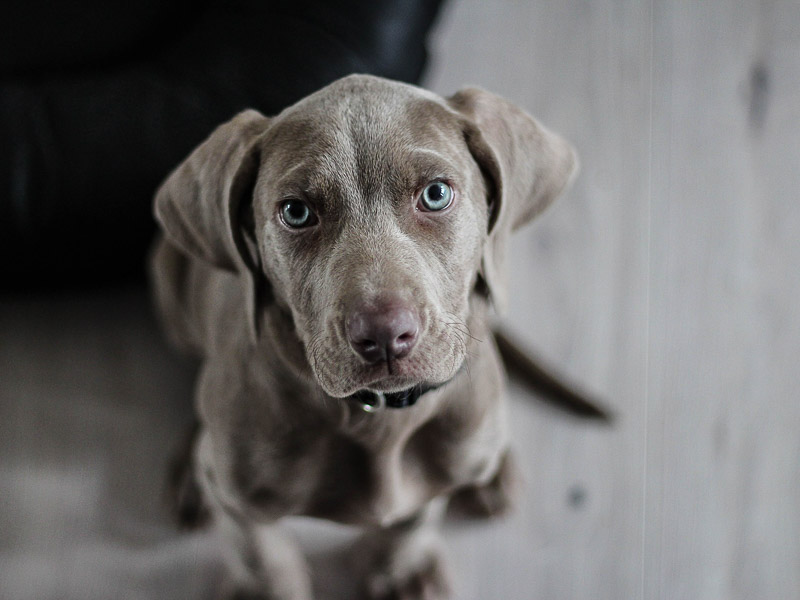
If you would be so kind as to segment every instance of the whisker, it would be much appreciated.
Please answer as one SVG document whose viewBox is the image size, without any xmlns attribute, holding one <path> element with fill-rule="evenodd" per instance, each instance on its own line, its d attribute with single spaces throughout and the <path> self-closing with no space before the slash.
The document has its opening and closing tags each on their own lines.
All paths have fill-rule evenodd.
<svg viewBox="0 0 800 600">
<path fill-rule="evenodd" d="M 442 324 L 453 327 L 455 329 L 457 329 L 475 341 L 481 343 L 484 341 L 476 337 L 471 334 L 469 327 L 463 319 L 452 313 L 446 312 L 445 314 L 454 321 L 442 321 Z"/>
</svg>

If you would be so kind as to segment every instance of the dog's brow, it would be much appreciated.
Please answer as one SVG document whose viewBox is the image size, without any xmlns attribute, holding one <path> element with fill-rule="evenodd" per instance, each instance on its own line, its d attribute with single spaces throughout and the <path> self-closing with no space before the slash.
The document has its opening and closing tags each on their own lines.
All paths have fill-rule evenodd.
<svg viewBox="0 0 800 600">
<path fill-rule="evenodd" d="M 448 156 L 436 150 L 429 148 L 418 148 L 414 150 L 414 156 L 423 157 L 430 160 L 431 159 L 447 164 L 449 160 Z"/>
<path fill-rule="evenodd" d="M 334 168 L 336 162 L 323 155 L 299 159 L 292 165 L 280 172 L 274 184 L 278 196 L 305 195 L 311 197 L 323 197 L 335 194 L 344 183 L 342 179 L 345 174 L 341 169 Z"/>
<path fill-rule="evenodd" d="M 288 189 L 294 189 L 299 181 L 303 180 L 302 172 L 303 168 L 307 170 L 307 166 L 304 161 L 300 161 L 285 169 L 279 176 L 276 186 L 279 190 Z"/>
<path fill-rule="evenodd" d="M 435 178 L 453 179 L 457 179 L 460 171 L 453 162 L 447 155 L 439 151 L 427 148 L 415 149 L 406 162 L 414 169 L 416 179 L 421 180 L 427 180 Z M 426 181 L 415 181 L 416 184 L 423 183 Z"/>
</svg>

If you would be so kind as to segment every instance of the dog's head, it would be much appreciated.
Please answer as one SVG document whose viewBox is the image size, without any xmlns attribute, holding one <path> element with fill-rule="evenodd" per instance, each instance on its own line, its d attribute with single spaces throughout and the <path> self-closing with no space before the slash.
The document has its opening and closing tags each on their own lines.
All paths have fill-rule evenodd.
<svg viewBox="0 0 800 600">
<path fill-rule="evenodd" d="M 257 338 L 267 306 L 279 307 L 291 322 L 307 363 L 325 392 L 340 398 L 365 388 L 389 393 L 425 382 L 438 383 L 451 379 L 464 361 L 471 294 L 486 294 L 499 309 L 504 305 L 506 244 L 509 233 L 541 212 L 566 187 L 577 163 L 571 146 L 510 103 L 478 88 L 464 90 L 447 99 L 415 87 L 368 76 L 351 76 L 335 82 L 270 119 L 250 110 L 219 127 L 165 182 L 156 196 L 156 215 L 169 239 L 190 255 L 241 275 L 253 337 Z"/>
</svg>

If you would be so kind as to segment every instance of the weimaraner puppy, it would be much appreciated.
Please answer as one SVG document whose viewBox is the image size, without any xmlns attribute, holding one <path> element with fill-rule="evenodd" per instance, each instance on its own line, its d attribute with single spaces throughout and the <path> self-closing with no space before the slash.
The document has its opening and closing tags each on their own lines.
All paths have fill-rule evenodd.
<svg viewBox="0 0 800 600">
<path fill-rule="evenodd" d="M 366 598 L 449 598 L 450 583 L 435 525 L 449 499 L 477 513 L 494 514 L 506 508 L 514 481 L 504 399 L 504 373 L 487 319 L 490 306 L 504 307 L 508 234 L 536 216 L 565 189 L 577 166 L 572 147 L 508 101 L 481 89 L 465 89 L 446 99 L 409 85 L 358 74 L 341 79 L 269 119 L 250 109 L 221 126 L 167 178 L 155 198 L 155 213 L 164 233 L 153 255 L 152 273 L 159 312 L 171 340 L 203 360 L 195 397 L 199 426 L 185 489 L 199 491 L 229 548 L 230 597 L 308 600 L 313 594 L 302 554 L 277 525 L 282 516 L 308 515 L 365 527 L 357 549 Z"/>
</svg>

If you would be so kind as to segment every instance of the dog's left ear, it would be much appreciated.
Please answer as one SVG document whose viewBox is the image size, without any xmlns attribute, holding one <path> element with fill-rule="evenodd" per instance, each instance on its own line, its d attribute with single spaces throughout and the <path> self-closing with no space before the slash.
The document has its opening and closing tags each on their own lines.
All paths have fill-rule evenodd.
<svg viewBox="0 0 800 600">
<path fill-rule="evenodd" d="M 530 221 L 552 203 L 569 184 L 577 171 L 577 156 L 571 145 L 562 138 L 544 127 L 522 110 L 499 96 L 477 88 L 469 88 L 460 91 L 448 99 L 449 105 L 462 115 L 464 134 L 471 153 L 487 179 L 489 210 L 489 226 L 482 259 L 481 274 L 496 310 L 501 311 L 506 308 L 506 255 L 510 233 Z"/>
<path fill-rule="evenodd" d="M 260 163 L 258 140 L 268 127 L 270 120 L 253 109 L 241 113 L 215 130 L 210 137 L 194 150 L 187 159 L 172 172 L 157 192 L 154 205 L 155 215 L 168 239 L 188 255 L 222 269 L 238 274 L 243 286 L 251 338 L 255 340 L 258 334 L 259 283 L 263 278 L 252 234 L 246 231 L 248 221 L 252 223 L 252 197 Z"/>
</svg>

